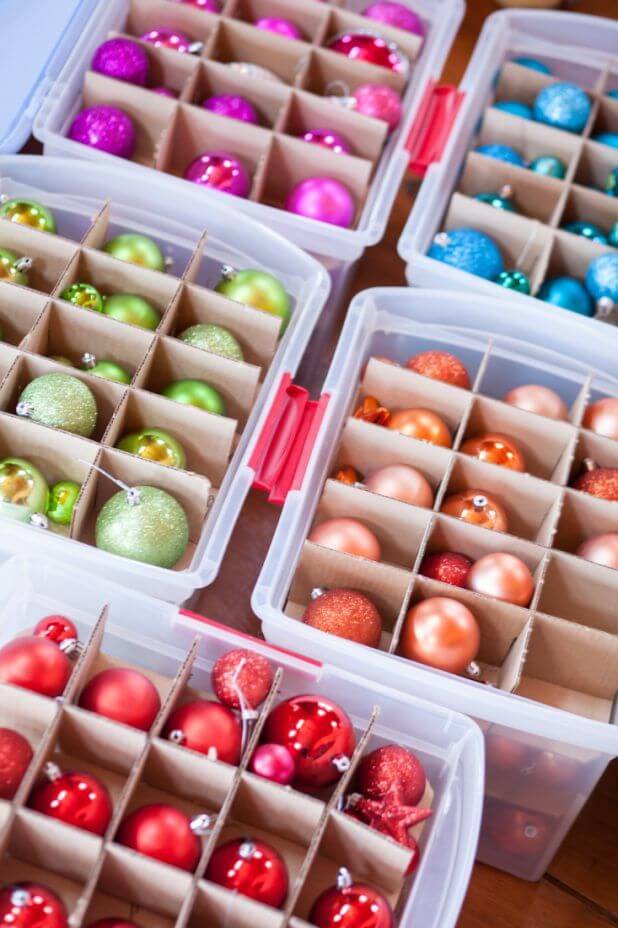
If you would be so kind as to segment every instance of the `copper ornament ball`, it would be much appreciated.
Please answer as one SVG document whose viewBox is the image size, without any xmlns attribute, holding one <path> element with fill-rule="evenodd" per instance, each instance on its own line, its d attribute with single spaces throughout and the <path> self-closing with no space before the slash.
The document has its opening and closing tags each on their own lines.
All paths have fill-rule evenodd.
<svg viewBox="0 0 618 928">
<path fill-rule="evenodd" d="M 485 555 L 474 563 L 467 576 L 467 586 L 472 591 L 523 607 L 529 606 L 534 590 L 534 579 L 527 565 L 519 558 L 508 553 L 496 552 Z"/>
<path fill-rule="evenodd" d="M 611 439 L 618 440 L 618 398 L 608 397 L 597 401 L 589 405 L 586 410 L 583 419 L 583 427 L 603 436 Z"/>
<path fill-rule="evenodd" d="M 431 486 L 423 474 L 415 468 L 404 464 L 394 464 L 377 469 L 368 475 L 365 480 L 365 485 L 367 489 L 380 495 L 425 508 L 433 507 L 434 495 Z"/>
<path fill-rule="evenodd" d="M 375 561 L 381 561 L 381 546 L 376 536 L 371 530 L 358 520 L 350 518 L 335 518 L 324 521 L 314 528 L 309 536 L 308 540 L 318 545 Z"/>
<path fill-rule="evenodd" d="M 410 408 L 398 410 L 392 413 L 386 427 L 408 437 L 442 447 L 451 448 L 452 438 L 450 430 L 442 418 L 431 410 L 423 408 Z"/>
<path fill-rule="evenodd" d="M 618 468 L 597 467 L 591 464 L 589 469 L 579 476 L 572 484 L 573 488 L 590 494 L 598 498 L 608 501 L 618 501 Z"/>
<path fill-rule="evenodd" d="M 441 511 L 446 514 L 471 524 L 486 528 L 490 530 L 502 532 L 508 531 L 508 519 L 505 509 L 497 499 L 481 489 L 470 489 L 447 497 L 442 506 Z"/>
<path fill-rule="evenodd" d="M 468 372 L 462 361 L 457 356 L 445 351 L 432 350 L 419 353 L 409 359 L 406 363 L 407 368 L 421 375 L 466 389 L 470 389 L 471 384 Z"/>
<path fill-rule="evenodd" d="M 549 418 L 562 421 L 568 421 L 568 408 L 562 398 L 554 391 L 544 386 L 535 384 L 526 384 L 515 388 L 507 393 L 503 398 L 504 402 L 517 408 Z"/>
<path fill-rule="evenodd" d="M 584 559 L 595 563 L 604 566 L 618 570 L 618 532 L 610 532 L 590 537 L 583 542 L 576 551 L 576 555 Z"/>
<path fill-rule="evenodd" d="M 441 670 L 457 674 L 463 673 L 476 656 L 480 645 L 480 631 L 475 616 L 463 603 L 449 597 L 432 597 L 418 603 L 408 611 L 402 633 L 401 642 L 401 651 L 405 657 Z"/>
<path fill-rule="evenodd" d="M 336 588 L 318 594 L 306 608 L 303 618 L 303 622 L 313 628 L 371 647 L 378 647 L 380 643 L 382 624 L 380 613 L 372 601 L 366 596 L 358 591 L 342 588 Z"/>
<path fill-rule="evenodd" d="M 524 456 L 514 439 L 502 433 L 488 432 L 465 441 L 462 445 L 460 450 L 464 454 L 472 456 L 485 463 L 489 463 L 519 472 L 525 472 L 526 468 Z"/>
</svg>

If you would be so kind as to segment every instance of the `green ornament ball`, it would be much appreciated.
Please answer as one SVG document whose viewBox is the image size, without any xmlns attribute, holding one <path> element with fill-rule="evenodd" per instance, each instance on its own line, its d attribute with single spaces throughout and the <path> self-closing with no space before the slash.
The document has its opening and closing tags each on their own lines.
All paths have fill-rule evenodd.
<svg viewBox="0 0 618 928">
<path fill-rule="evenodd" d="M 180 340 L 199 349 L 236 361 L 244 361 L 244 356 L 242 347 L 234 335 L 228 330 L 221 326 L 214 324 L 196 324 L 186 329 L 178 336 Z"/>
<path fill-rule="evenodd" d="M 33 513 L 46 513 L 49 490 L 47 481 L 39 469 L 26 459 L 14 457 L 8 457 L 0 460 L 0 516 L 22 522 L 27 522 Z"/>
<path fill-rule="evenodd" d="M 530 162 L 529 169 L 542 175 L 562 179 L 566 173 L 566 166 L 560 159 L 552 155 L 542 155 Z"/>
<path fill-rule="evenodd" d="M 57 363 L 67 367 L 75 367 L 74 363 L 71 360 L 64 356 L 58 355 L 50 356 L 50 360 L 54 361 Z"/>
<path fill-rule="evenodd" d="M 125 368 L 113 361 L 104 359 L 100 360 L 95 359 L 87 354 L 84 358 L 84 369 L 93 375 L 104 379 L 122 384 L 130 384 L 132 376 Z"/>
<path fill-rule="evenodd" d="M 226 415 L 226 404 L 220 393 L 206 381 L 195 379 L 184 379 L 169 384 L 162 392 L 163 396 L 180 403 L 194 406 L 215 415 Z"/>
<path fill-rule="evenodd" d="M 500 273 L 496 279 L 496 283 L 506 288 L 522 294 L 529 295 L 531 291 L 530 283 L 527 277 L 523 272 L 516 270 L 505 270 Z"/>
<path fill-rule="evenodd" d="M 123 233 L 109 240 L 103 247 L 103 251 L 122 261 L 159 271 L 164 272 L 166 268 L 165 258 L 158 245 L 149 237 L 136 233 Z"/>
<path fill-rule="evenodd" d="M 146 460 L 155 462 L 165 466 L 169 466 L 184 469 L 186 465 L 186 457 L 185 452 L 180 442 L 167 432 L 158 428 L 144 428 L 136 432 L 125 435 L 117 444 L 117 448 Z"/>
<path fill-rule="evenodd" d="M 291 317 L 291 298 L 279 280 L 267 272 L 255 269 L 227 270 L 224 274 L 223 278 L 216 287 L 216 291 L 237 302 L 269 313 L 282 318 L 281 335 L 285 332 Z"/>
<path fill-rule="evenodd" d="M 49 373 L 36 378 L 27 385 L 20 395 L 17 406 L 17 413 L 34 421 L 51 427 L 61 429 L 88 438 L 92 435 L 96 426 L 98 413 L 95 397 L 87 385 L 80 379 L 71 375 L 62 373 Z"/>
<path fill-rule="evenodd" d="M 76 282 L 64 290 L 61 294 L 61 298 L 75 306 L 97 312 L 103 312 L 104 304 L 103 298 L 100 292 L 92 285 L 86 282 Z"/>
<path fill-rule="evenodd" d="M 25 286 L 29 285 L 29 277 L 27 272 L 31 264 L 30 259 L 20 256 L 8 248 L 0 247 L 0 279 L 9 282 Z"/>
<path fill-rule="evenodd" d="M 50 491 L 48 504 L 46 513 L 49 520 L 58 525 L 69 525 L 71 521 L 74 508 L 78 498 L 82 486 L 74 481 L 64 480 L 53 485 Z"/>
<path fill-rule="evenodd" d="M 110 296 L 105 299 L 103 311 L 105 315 L 119 321 L 154 331 L 158 327 L 160 320 L 160 315 L 148 300 L 136 294 L 123 293 Z"/>
<path fill-rule="evenodd" d="M 53 234 L 56 233 L 56 223 L 52 212 L 37 201 L 26 199 L 13 198 L 6 201 L 0 207 L 0 217 L 5 218 L 13 222 L 29 226 L 38 230 Z"/>
<path fill-rule="evenodd" d="M 116 493 L 102 507 L 96 520 L 95 537 L 97 547 L 110 553 L 144 563 L 163 568 L 173 568 L 185 553 L 189 540 L 189 529 L 187 517 L 181 505 L 167 492 L 151 486 L 137 486 L 129 493 L 123 490 Z"/>
</svg>

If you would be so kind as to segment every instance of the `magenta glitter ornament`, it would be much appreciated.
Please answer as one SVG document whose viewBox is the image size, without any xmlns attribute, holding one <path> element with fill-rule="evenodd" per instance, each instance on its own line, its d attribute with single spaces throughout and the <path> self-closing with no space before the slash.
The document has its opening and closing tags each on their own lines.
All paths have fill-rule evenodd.
<svg viewBox="0 0 618 928">
<path fill-rule="evenodd" d="M 388 40 L 377 34 L 370 31 L 359 31 L 355 32 L 345 32 L 335 37 L 328 43 L 327 47 L 336 52 L 344 55 L 352 60 L 363 61 L 392 71 L 407 76 L 409 69 L 409 62 L 407 57 L 396 43 Z"/>
<path fill-rule="evenodd" d="M 219 13 L 221 10 L 221 4 L 216 0 L 174 0 L 174 2 L 195 6 L 204 11 Z"/>
<path fill-rule="evenodd" d="M 159 86 L 151 88 L 152 92 L 164 97 L 176 99 L 177 94 L 169 88 L 163 86 Z"/>
<path fill-rule="evenodd" d="M 247 197 L 249 193 L 251 184 L 250 177 L 244 165 L 235 155 L 220 151 L 202 153 L 187 168 L 184 176 L 189 181 L 240 197 Z"/>
<path fill-rule="evenodd" d="M 242 121 L 253 124 L 258 124 L 259 120 L 258 114 L 253 104 L 242 95 L 234 94 L 223 94 L 213 96 L 204 100 L 202 106 L 206 109 L 218 115 Z"/>
<path fill-rule="evenodd" d="M 356 209 L 354 199 L 346 186 L 334 178 L 326 177 L 311 177 L 301 182 L 291 191 L 286 200 L 285 207 L 288 211 L 313 219 L 346 228 L 350 227 L 353 221 Z"/>
<path fill-rule="evenodd" d="M 347 154 L 351 153 L 351 147 L 347 141 L 339 134 L 327 129 L 316 129 L 314 130 L 309 130 L 301 134 L 301 138 L 306 142 L 322 146 L 337 154 Z"/>
<path fill-rule="evenodd" d="M 354 109 L 358 112 L 368 116 L 386 121 L 392 131 L 398 126 L 402 116 L 402 106 L 399 94 L 393 89 L 385 85 L 363 84 L 356 89 L 353 96 L 355 103 Z"/>
<path fill-rule="evenodd" d="M 177 30 L 170 29 L 163 27 L 156 27 L 141 36 L 141 40 L 149 43 L 155 46 L 177 51 L 181 53 L 190 53 L 194 42 L 183 33 Z"/>
<path fill-rule="evenodd" d="M 289 39 L 302 39 L 302 34 L 298 27 L 292 22 L 286 19 L 278 17 L 261 17 L 254 22 L 255 27 L 261 29 L 275 33 Z"/>
<path fill-rule="evenodd" d="M 96 49 L 91 64 L 91 70 L 109 77 L 141 86 L 145 86 L 147 82 L 149 69 L 149 61 L 146 51 L 136 42 L 129 39 L 118 37 L 104 42 Z"/>
<path fill-rule="evenodd" d="M 123 158 L 132 158 L 136 145 L 136 132 L 132 121 L 129 116 L 117 107 L 109 105 L 97 105 L 83 110 L 78 113 L 70 127 L 68 135 L 71 139 L 80 143 Z"/>
<path fill-rule="evenodd" d="M 362 14 L 371 20 L 395 27 L 423 37 L 426 32 L 422 21 L 418 15 L 410 9 L 402 4 L 388 0 L 382 0 L 369 5 Z"/>
</svg>

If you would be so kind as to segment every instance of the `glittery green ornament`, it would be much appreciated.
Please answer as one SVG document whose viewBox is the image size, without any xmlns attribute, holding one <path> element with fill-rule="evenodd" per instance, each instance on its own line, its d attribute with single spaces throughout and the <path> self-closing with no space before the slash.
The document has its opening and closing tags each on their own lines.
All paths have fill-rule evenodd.
<svg viewBox="0 0 618 928">
<path fill-rule="evenodd" d="M 236 361 L 244 361 L 244 356 L 241 346 L 233 334 L 223 327 L 215 324 L 197 324 L 186 329 L 178 336 L 181 341 L 200 349 Z"/>
<path fill-rule="evenodd" d="M 103 311 L 105 315 L 119 321 L 154 331 L 158 327 L 160 320 L 160 315 L 147 299 L 135 294 L 124 293 L 111 295 L 105 299 Z"/>
<path fill-rule="evenodd" d="M 278 316 L 282 319 L 281 335 L 285 332 L 291 316 L 291 298 L 279 280 L 267 272 L 255 269 L 236 270 L 226 265 L 222 270 L 223 278 L 215 288 L 218 292 L 237 302 L 269 313 Z"/>
<path fill-rule="evenodd" d="M 50 491 L 49 500 L 46 513 L 49 520 L 58 525 L 69 525 L 71 521 L 74 508 L 78 498 L 81 488 L 80 484 L 69 480 L 64 480 L 53 485 Z"/>
<path fill-rule="evenodd" d="M 518 270 L 505 270 L 500 273 L 496 279 L 496 283 L 504 287 L 526 295 L 530 294 L 531 290 L 529 281 L 526 275 L 522 272 Z"/>
<path fill-rule="evenodd" d="M 226 406 L 223 398 L 218 391 L 207 382 L 199 379 L 186 379 L 171 383 L 162 391 L 162 395 L 177 402 L 194 406 L 216 415 L 226 415 Z"/>
<path fill-rule="evenodd" d="M 5 458 L 0 461 L 0 517 L 26 522 L 35 513 L 45 513 L 47 507 L 48 493 L 48 484 L 40 470 L 29 461 L 24 459 L 16 458 Z"/>
<path fill-rule="evenodd" d="M 96 520 L 95 533 L 96 545 L 104 551 L 141 562 L 164 568 L 173 568 L 185 553 L 189 540 L 189 528 L 186 514 L 178 502 L 167 492 L 151 486 L 138 486 L 128 491 L 123 490 L 113 495 L 102 507 Z"/>
<path fill-rule="evenodd" d="M 103 251 L 122 261 L 164 272 L 166 267 L 165 259 L 158 245 L 149 237 L 136 233 L 123 233 L 109 240 L 103 247 Z"/>
<path fill-rule="evenodd" d="M 564 230 L 599 244 L 608 245 L 608 240 L 602 229 L 598 226 L 592 223 L 583 221 L 575 221 L 565 225 Z"/>
<path fill-rule="evenodd" d="M 529 169 L 542 175 L 562 179 L 566 173 L 566 166 L 560 159 L 552 155 L 543 155 L 530 162 Z"/>
<path fill-rule="evenodd" d="M 119 449 L 138 456 L 145 460 L 152 461 L 164 465 L 183 469 L 186 464 L 186 457 L 183 447 L 174 437 L 164 430 L 156 428 L 144 428 L 136 432 L 125 435 L 117 445 Z"/>
<path fill-rule="evenodd" d="M 49 373 L 36 378 L 27 385 L 20 395 L 16 410 L 17 414 L 42 424 L 74 433 L 89 438 L 95 430 L 97 419 L 97 407 L 95 398 L 88 386 L 81 380 L 71 375 L 62 373 Z"/>
<path fill-rule="evenodd" d="M 513 197 L 513 191 L 510 185 L 505 185 L 497 192 L 490 192 L 477 194 L 474 198 L 495 208 L 501 209 L 510 212 L 518 212 Z"/>
<path fill-rule="evenodd" d="M 6 201 L 0 207 L 0 217 L 5 218 L 13 222 L 29 226 L 52 234 L 56 232 L 56 223 L 52 212 L 37 201 L 25 199 L 14 198 Z"/>
<path fill-rule="evenodd" d="M 10 249 L 0 247 L 0 280 L 18 284 L 28 287 L 29 282 L 28 271 L 33 263 L 31 258 L 24 256 L 21 257 Z"/>
<path fill-rule="evenodd" d="M 85 370 L 95 376 L 115 382 L 123 384 L 130 384 L 132 378 L 130 373 L 120 365 L 113 361 L 105 359 L 99 360 L 92 354 L 87 353 L 82 356 L 82 362 Z"/>
<path fill-rule="evenodd" d="M 64 290 L 61 294 L 61 299 L 67 301 L 73 305 L 93 311 L 98 312 L 103 312 L 103 298 L 97 288 L 86 282 L 76 282 Z"/>
</svg>

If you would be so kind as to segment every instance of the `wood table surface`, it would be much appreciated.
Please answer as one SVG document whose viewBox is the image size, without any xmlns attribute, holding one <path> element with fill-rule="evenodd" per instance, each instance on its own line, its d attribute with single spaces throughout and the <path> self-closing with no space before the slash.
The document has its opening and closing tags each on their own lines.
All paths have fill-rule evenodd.
<svg viewBox="0 0 618 928">
<path fill-rule="evenodd" d="M 618 763 L 613 761 L 567 837 L 545 877 L 539 883 L 528 883 L 482 864 L 476 865 L 458 924 L 459 928 L 584 928 L 606 928 L 618 925 Z M 244 508 L 217 582 L 201 594 L 195 605 L 197 611 L 259 636 L 259 623 L 250 610 L 250 596 L 276 525 L 278 512 L 256 493 L 251 493 Z M 402 185 L 385 238 L 379 245 L 366 252 L 358 267 L 349 296 L 372 286 L 405 286 L 404 266 L 397 254 L 396 245 L 413 203 L 414 185 L 408 181 Z M 324 314 L 299 372 L 299 380 L 318 395 L 349 302 L 347 298 L 338 313 Z M 467 13 L 444 70 L 443 80 L 453 84 L 460 80 L 486 17 L 498 8 L 491 0 L 468 0 Z M 577 11 L 618 18 L 618 0 L 585 0 L 577 5 Z"/>
</svg>

